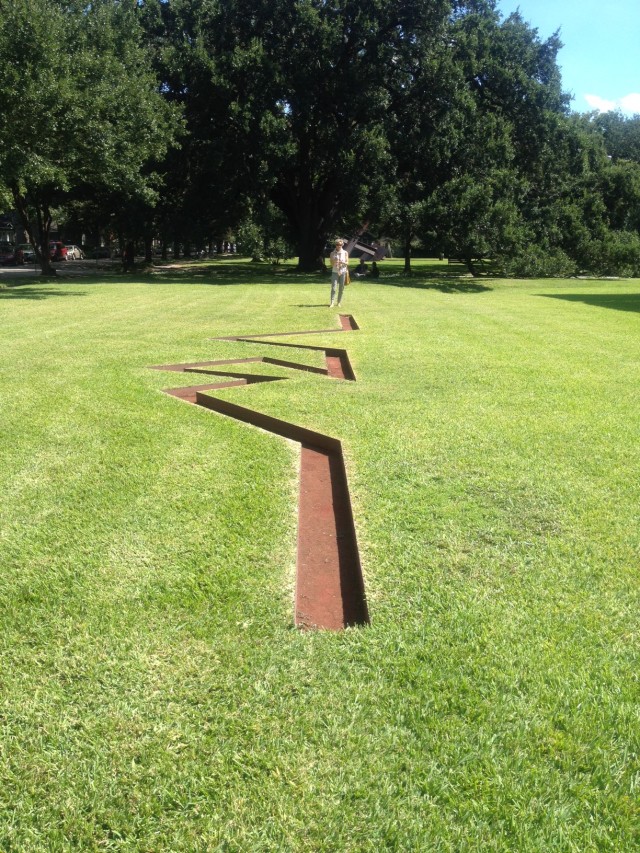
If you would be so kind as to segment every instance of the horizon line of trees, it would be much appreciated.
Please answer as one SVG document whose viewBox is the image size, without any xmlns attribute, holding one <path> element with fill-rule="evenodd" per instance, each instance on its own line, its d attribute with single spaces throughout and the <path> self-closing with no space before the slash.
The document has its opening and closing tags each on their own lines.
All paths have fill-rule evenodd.
<svg viewBox="0 0 640 853">
<path fill-rule="evenodd" d="M 149 261 L 154 237 L 164 245 L 209 246 L 233 235 L 256 257 L 298 256 L 300 270 L 322 269 L 326 241 L 337 233 L 356 234 L 363 229 L 389 237 L 402 247 L 407 273 L 416 244 L 462 259 L 475 275 L 490 258 L 494 268 L 512 275 L 565 275 L 583 271 L 606 275 L 640 275 L 640 116 L 571 113 L 557 63 L 559 35 L 545 39 L 517 13 L 503 18 L 491 0 L 291 0 L 13 0 L 0 0 L 0 207 L 16 210 L 45 274 L 53 274 L 47 249 L 53 219 L 95 233 L 108 228 L 124 242 L 142 242 Z"/>
</svg>

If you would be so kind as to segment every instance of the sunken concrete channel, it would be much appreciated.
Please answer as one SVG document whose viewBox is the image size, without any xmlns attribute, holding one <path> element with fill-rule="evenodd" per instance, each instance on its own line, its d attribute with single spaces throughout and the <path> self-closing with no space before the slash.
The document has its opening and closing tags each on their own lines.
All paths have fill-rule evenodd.
<svg viewBox="0 0 640 853">
<path fill-rule="evenodd" d="M 211 394 L 213 390 L 270 381 L 281 381 L 282 377 L 266 376 L 227 370 L 224 366 L 261 362 L 325 375 L 331 378 L 356 381 L 346 350 L 265 341 L 266 338 L 358 330 L 358 325 L 350 315 L 340 315 L 341 328 L 337 329 L 244 336 L 230 336 L 216 339 L 320 351 L 324 352 L 326 368 L 311 367 L 287 360 L 265 357 L 220 360 L 186 364 L 156 365 L 153 369 L 186 373 L 197 373 L 228 378 L 208 384 L 166 389 L 166 393 L 188 402 L 297 442 L 301 445 L 296 578 L 294 621 L 302 629 L 340 630 L 346 627 L 369 624 L 369 616 L 342 446 L 338 439 L 221 399 Z"/>
</svg>

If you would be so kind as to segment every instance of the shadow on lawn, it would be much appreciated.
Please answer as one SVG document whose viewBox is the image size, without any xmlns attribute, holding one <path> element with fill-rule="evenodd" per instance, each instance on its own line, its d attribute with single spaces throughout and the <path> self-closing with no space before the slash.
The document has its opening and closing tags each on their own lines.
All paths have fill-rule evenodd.
<svg viewBox="0 0 640 853">
<path fill-rule="evenodd" d="M 66 276 L 62 273 L 57 283 L 89 285 L 109 283 L 132 283 L 156 285 L 181 285 L 228 286 L 233 285 L 308 284 L 330 286 L 329 270 L 306 273 L 286 265 L 275 267 L 265 263 L 239 262 L 234 260 L 230 262 L 218 261 L 201 263 L 195 262 L 176 263 L 158 267 L 139 269 L 124 274 L 118 265 L 110 269 L 78 270 L 77 274 Z M 368 279 L 367 283 L 387 287 L 433 290 L 453 294 L 475 294 L 490 291 L 489 278 L 471 279 L 453 265 L 448 267 L 426 264 L 418 266 L 408 276 L 398 269 L 384 268 L 381 263 L 381 277 L 376 282 Z M 44 298 L 49 295 L 71 295 L 71 292 L 37 289 L 34 279 L 30 279 L 30 288 L 22 284 L 11 284 L 8 290 L 0 290 L 0 296 L 21 291 L 24 298 Z M 38 284 L 56 284 L 54 280 L 38 281 Z"/>
<path fill-rule="evenodd" d="M 309 273 L 298 272 L 295 268 L 287 267 L 274 269 L 265 265 L 254 267 L 235 265 L 227 268 L 222 267 L 197 269 L 193 267 L 186 268 L 182 271 L 174 268 L 155 271 L 143 276 L 138 276 L 136 280 L 159 284 L 197 284 L 219 286 L 256 284 L 260 285 L 292 283 L 299 284 L 330 285 L 329 271 Z M 472 294 L 486 292 L 492 289 L 487 284 L 461 277 L 459 274 L 415 273 L 409 277 L 400 272 L 388 273 L 382 271 L 380 279 L 365 283 L 391 287 L 435 290 L 445 293 Z M 306 305 L 298 307 L 322 307 L 322 305 Z"/>
<path fill-rule="evenodd" d="M 137 280 L 160 284 L 198 284 L 218 286 L 231 285 L 297 283 L 319 283 L 328 279 L 328 275 L 321 272 L 313 273 L 302 273 L 291 267 L 273 267 L 267 264 L 235 263 L 225 266 L 224 262 L 200 267 L 186 263 L 183 269 L 177 266 L 153 269 L 152 272 L 139 274 Z"/>
<path fill-rule="evenodd" d="M 81 291 L 50 289 L 41 289 L 33 286 L 17 285 L 12 285 L 5 289 L 0 289 L 0 300 L 7 299 L 41 300 L 53 297 L 82 296 L 87 295 Z"/>
<path fill-rule="evenodd" d="M 640 293 L 635 293 L 631 294 L 539 294 L 544 297 L 572 302 L 578 302 L 597 307 L 605 308 L 623 311 L 640 312 Z"/>
<path fill-rule="evenodd" d="M 487 292 L 493 290 L 489 285 L 493 279 L 488 269 L 484 269 L 480 277 L 472 278 L 465 265 L 458 263 L 449 264 L 435 261 L 423 260 L 415 260 L 411 272 L 408 276 L 403 269 L 384 268 L 384 262 L 379 263 L 380 277 L 375 284 L 394 287 L 433 290 L 450 294 L 475 294 Z"/>
<path fill-rule="evenodd" d="M 377 283 L 384 286 L 389 286 L 403 288 L 409 288 L 439 291 L 443 293 L 476 294 L 491 291 L 491 287 L 473 280 L 473 281 L 451 277 L 451 279 L 440 281 L 425 280 L 417 277 L 409 277 L 399 274 L 397 278 L 380 278 Z"/>
</svg>

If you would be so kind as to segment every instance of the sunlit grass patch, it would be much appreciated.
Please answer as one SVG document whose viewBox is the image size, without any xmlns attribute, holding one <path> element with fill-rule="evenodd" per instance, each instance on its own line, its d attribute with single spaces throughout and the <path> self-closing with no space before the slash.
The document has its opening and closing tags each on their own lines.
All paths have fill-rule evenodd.
<svg viewBox="0 0 640 853">
<path fill-rule="evenodd" d="M 356 282 L 348 289 L 344 306 L 362 330 L 285 340 L 348 348 L 357 383 L 273 368 L 285 381 L 220 392 L 230 399 L 343 440 L 372 619 L 370 628 L 335 634 L 301 634 L 292 628 L 297 449 L 286 441 L 162 395 L 185 377 L 148 370 L 148 366 L 270 353 L 260 344 L 211 340 L 216 336 L 338 327 L 336 314 L 327 308 L 328 280 L 236 263 L 238 273 L 214 277 L 82 279 L 21 286 L 0 293 L 2 360 L 0 368 L 0 645 L 0 762 L 0 848 L 20 850 L 404 850 L 632 850 L 638 845 L 637 755 L 639 414 L 640 314 L 634 308 L 640 282 L 505 281 L 439 277 L 437 263 L 420 265 L 407 280 L 398 262 L 385 265 L 380 283 Z M 293 360 L 315 362 L 312 352 L 290 350 Z"/>
</svg>

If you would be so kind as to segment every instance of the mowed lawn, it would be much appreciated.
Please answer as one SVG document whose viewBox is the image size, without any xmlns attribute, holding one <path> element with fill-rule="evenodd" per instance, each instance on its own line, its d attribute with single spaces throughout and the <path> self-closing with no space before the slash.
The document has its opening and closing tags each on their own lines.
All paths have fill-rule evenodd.
<svg viewBox="0 0 640 853">
<path fill-rule="evenodd" d="M 354 283 L 341 309 L 354 315 L 361 330 L 282 339 L 288 343 L 347 347 L 358 380 L 354 384 L 266 365 L 232 367 L 286 377 L 287 381 L 224 390 L 219 396 L 335 436 L 343 441 L 372 624 L 340 633 L 302 633 L 293 627 L 298 447 L 287 441 L 160 393 L 163 388 L 207 382 L 207 378 L 148 370 L 148 365 L 281 354 L 262 344 L 210 340 L 216 336 L 338 327 L 326 279 L 228 261 L 149 276 L 67 278 L 0 289 L 0 851 L 59 851 L 629 851 L 640 849 L 638 597 L 640 474 L 640 281 L 522 281 L 457 279 L 446 265 L 422 264 L 410 280 L 387 261 L 380 283 Z M 319 353 L 286 349 L 283 357 L 320 365 Z"/>
</svg>

